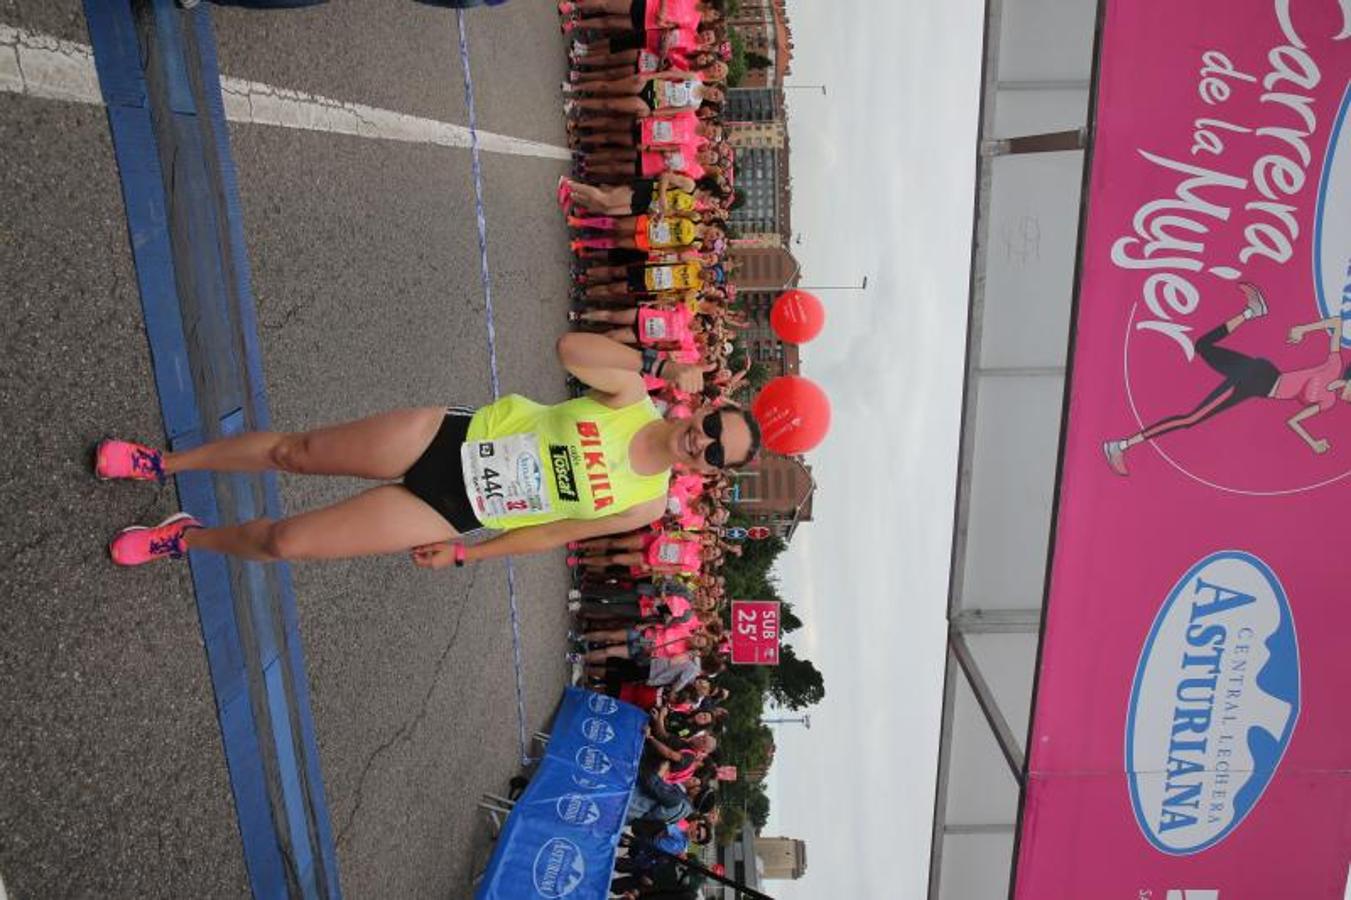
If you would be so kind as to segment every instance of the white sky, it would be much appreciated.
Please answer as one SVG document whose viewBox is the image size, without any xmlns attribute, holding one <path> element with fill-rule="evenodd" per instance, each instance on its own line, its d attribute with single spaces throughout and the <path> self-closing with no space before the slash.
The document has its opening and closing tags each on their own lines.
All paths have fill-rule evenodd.
<svg viewBox="0 0 1351 900">
<path fill-rule="evenodd" d="M 794 602 L 806 625 L 794 642 L 825 674 L 828 698 L 811 712 L 813 728 L 777 726 L 778 753 L 770 775 L 771 819 L 764 833 L 807 840 L 807 875 L 798 882 L 770 881 L 765 890 L 777 898 L 837 897 L 918 898 L 925 896 L 937 749 L 967 301 L 983 4 L 977 0 L 789 0 L 796 49 L 790 84 L 827 84 L 829 93 L 789 91 L 795 221 L 805 286 L 870 282 L 867 293 L 821 291 L 829 312 L 825 333 L 804 349 L 804 373 L 824 386 L 833 401 L 832 433 L 810 457 L 819 486 L 812 523 L 802 526 L 779 567 L 783 597 Z"/>
</svg>

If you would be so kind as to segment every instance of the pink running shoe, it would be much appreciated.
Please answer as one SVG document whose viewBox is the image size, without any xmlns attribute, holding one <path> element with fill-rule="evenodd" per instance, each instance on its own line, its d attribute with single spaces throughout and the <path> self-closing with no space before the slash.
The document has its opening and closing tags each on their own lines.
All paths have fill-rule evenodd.
<svg viewBox="0 0 1351 900">
<path fill-rule="evenodd" d="M 122 479 L 155 481 L 162 485 L 166 479 L 163 467 L 163 456 L 161 451 L 132 442 L 108 438 L 100 442 L 96 449 L 95 475 L 101 480 Z"/>
<path fill-rule="evenodd" d="M 576 556 L 570 555 L 567 556 L 565 561 L 567 566 L 575 568 L 580 564 L 580 559 Z"/>
<path fill-rule="evenodd" d="M 1124 477 L 1130 475 L 1125 460 L 1125 449 L 1122 441 L 1109 441 L 1104 443 L 1102 447 L 1107 463 L 1114 473 Z"/>
<path fill-rule="evenodd" d="M 187 549 L 184 543 L 184 536 L 189 530 L 202 528 L 201 523 L 189 514 L 181 512 L 170 517 L 155 527 L 133 526 L 123 529 L 109 542 L 109 552 L 114 563 L 120 566 L 137 566 L 165 557 L 179 559 L 186 555 Z"/>
</svg>

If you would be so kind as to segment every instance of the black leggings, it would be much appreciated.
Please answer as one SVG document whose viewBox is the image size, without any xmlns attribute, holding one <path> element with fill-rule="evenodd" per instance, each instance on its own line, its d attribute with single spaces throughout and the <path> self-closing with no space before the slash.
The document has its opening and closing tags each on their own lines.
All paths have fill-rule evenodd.
<svg viewBox="0 0 1351 900">
<path fill-rule="evenodd" d="M 1153 439 L 1173 431 L 1190 428 L 1247 399 L 1255 397 L 1268 397 L 1280 376 L 1279 370 L 1268 359 L 1249 356 L 1218 345 L 1230 332 L 1226 325 L 1222 324 L 1201 337 L 1195 345 L 1198 353 L 1206 364 L 1224 377 L 1224 381 L 1201 401 L 1191 412 L 1166 418 L 1144 429 L 1141 433 L 1143 439 Z"/>
<path fill-rule="evenodd" d="M 643 618 L 636 594 L 632 594 L 633 599 L 618 598 L 611 600 L 584 599 L 580 601 L 579 614 L 585 617 L 594 618 L 611 618 L 629 621 L 636 621 Z"/>
</svg>

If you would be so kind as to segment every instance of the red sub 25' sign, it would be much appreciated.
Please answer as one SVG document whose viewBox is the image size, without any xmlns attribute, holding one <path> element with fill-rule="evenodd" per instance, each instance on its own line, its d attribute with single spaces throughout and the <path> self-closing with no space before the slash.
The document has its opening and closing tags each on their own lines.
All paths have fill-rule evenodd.
<svg viewBox="0 0 1351 900">
<path fill-rule="evenodd" d="M 731 612 L 732 635 L 731 642 L 731 663 L 742 665 L 777 665 L 779 661 L 780 621 L 780 603 L 776 601 L 759 601 L 733 600 Z"/>
</svg>

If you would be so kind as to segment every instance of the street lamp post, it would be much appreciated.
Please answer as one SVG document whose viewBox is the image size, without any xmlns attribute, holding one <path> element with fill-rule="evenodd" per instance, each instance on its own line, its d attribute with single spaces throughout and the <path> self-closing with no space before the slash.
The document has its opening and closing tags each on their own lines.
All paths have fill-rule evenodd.
<svg viewBox="0 0 1351 900">
<path fill-rule="evenodd" d="M 798 289 L 811 291 L 832 290 L 861 291 L 866 291 L 869 279 L 868 276 L 864 276 L 860 284 L 854 285 L 798 285 Z"/>
<path fill-rule="evenodd" d="M 805 730 L 810 730 L 810 715 L 805 713 L 802 717 L 782 718 L 762 719 L 762 724 L 770 725 L 783 724 L 802 724 Z"/>
<path fill-rule="evenodd" d="M 813 84 L 799 85 L 795 84 L 791 85 L 785 84 L 781 86 L 783 90 L 819 90 L 823 96 L 827 96 L 827 85 L 823 84 Z"/>
</svg>

